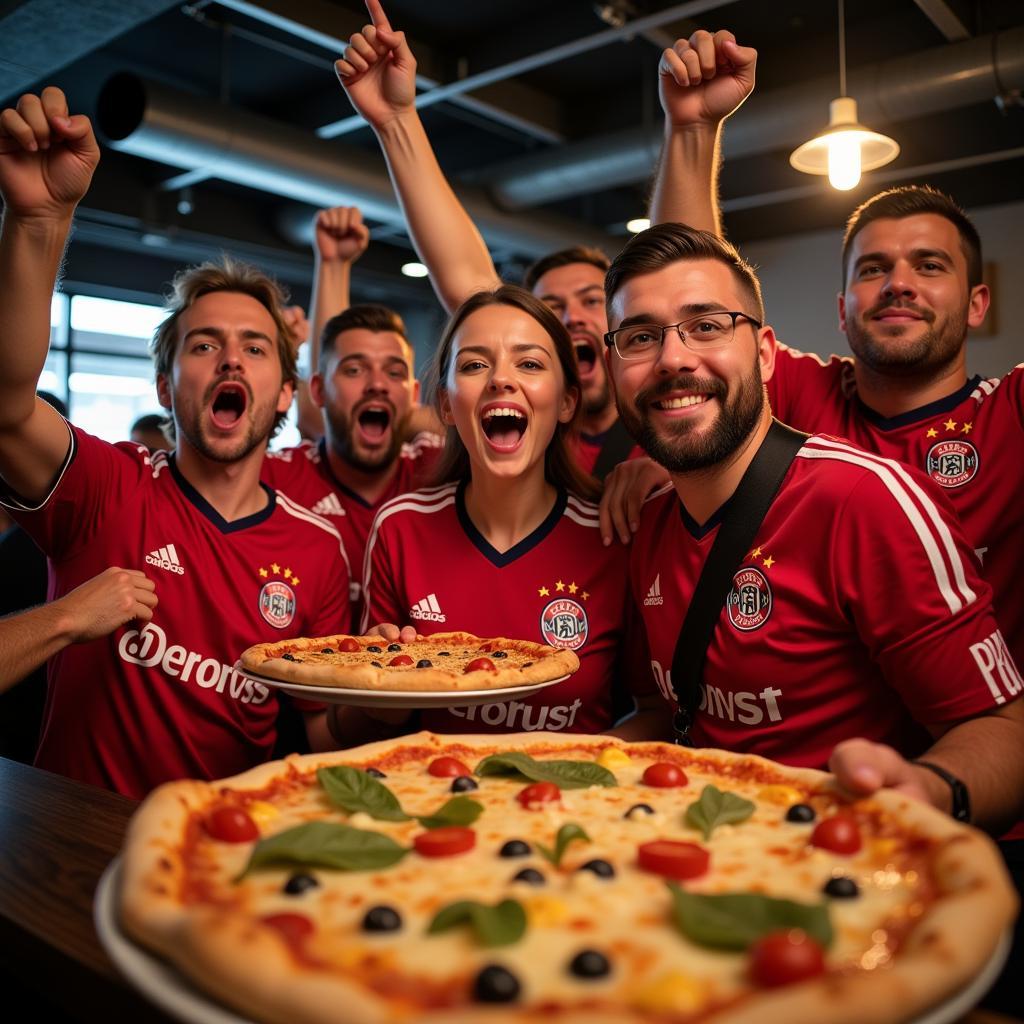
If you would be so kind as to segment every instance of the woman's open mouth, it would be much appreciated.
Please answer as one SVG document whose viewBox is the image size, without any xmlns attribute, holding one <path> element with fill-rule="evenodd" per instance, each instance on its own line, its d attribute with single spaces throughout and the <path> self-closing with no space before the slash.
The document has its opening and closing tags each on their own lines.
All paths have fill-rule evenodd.
<svg viewBox="0 0 1024 1024">
<path fill-rule="evenodd" d="M 491 447 L 500 452 L 510 452 L 518 449 L 528 425 L 527 415 L 521 410 L 512 406 L 501 405 L 490 407 L 484 410 L 481 417 L 484 434 Z"/>
</svg>

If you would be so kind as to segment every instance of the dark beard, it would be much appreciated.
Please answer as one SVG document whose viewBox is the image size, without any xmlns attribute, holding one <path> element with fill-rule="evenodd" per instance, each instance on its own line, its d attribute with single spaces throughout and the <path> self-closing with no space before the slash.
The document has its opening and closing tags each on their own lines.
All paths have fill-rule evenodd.
<svg viewBox="0 0 1024 1024">
<path fill-rule="evenodd" d="M 619 405 L 620 416 L 628 431 L 649 456 L 672 473 L 687 473 L 710 468 L 724 461 L 738 449 L 754 430 L 762 414 L 765 401 L 759 364 L 755 362 L 751 373 L 740 382 L 732 401 L 726 402 L 727 386 L 718 379 L 702 380 L 691 375 L 683 375 L 638 392 L 633 406 L 627 409 Z M 721 413 L 712 426 L 701 436 L 695 436 L 691 422 L 679 422 L 668 437 L 656 433 L 646 411 L 650 402 L 675 390 L 688 390 L 711 395 L 722 401 Z"/>
<path fill-rule="evenodd" d="M 611 399 L 609 382 L 606 377 L 600 390 L 596 393 L 584 398 L 583 403 L 583 414 L 586 416 L 595 416 L 605 411 L 609 406 Z"/>
<path fill-rule="evenodd" d="M 907 304 L 903 305 L 926 317 L 927 331 L 914 342 L 900 343 L 900 335 L 905 329 L 901 327 L 888 328 L 888 343 L 879 342 L 877 334 L 886 335 L 886 328 L 879 324 L 874 325 L 874 335 L 864 324 L 882 308 L 893 308 L 892 302 L 869 311 L 861 318 L 847 322 L 847 336 L 850 347 L 856 357 L 870 369 L 881 375 L 901 377 L 913 377 L 945 368 L 957 358 L 964 343 L 967 331 L 967 314 L 966 309 L 950 315 L 943 323 L 937 324 L 933 313 L 928 320 L 929 312 Z"/>
<path fill-rule="evenodd" d="M 328 412 L 328 420 L 331 428 L 328 442 L 335 455 L 354 469 L 362 473 L 371 474 L 379 472 L 392 465 L 399 455 L 404 435 L 404 424 L 393 420 L 391 440 L 387 448 L 380 454 L 367 458 L 359 454 L 353 438 L 355 425 L 346 414 Z"/>
</svg>

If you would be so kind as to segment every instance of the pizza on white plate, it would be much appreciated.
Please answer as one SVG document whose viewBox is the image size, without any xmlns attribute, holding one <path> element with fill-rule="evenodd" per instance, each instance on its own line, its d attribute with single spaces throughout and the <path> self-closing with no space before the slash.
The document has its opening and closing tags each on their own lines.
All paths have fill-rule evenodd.
<svg viewBox="0 0 1024 1024">
<path fill-rule="evenodd" d="M 375 1024 L 379 1022 L 576 1022 L 882 1024 L 910 1020 L 965 986 L 991 957 L 1016 910 L 1016 898 L 995 845 L 979 832 L 891 791 L 848 803 L 825 773 L 783 767 L 756 757 L 580 735 L 443 736 L 421 733 L 350 750 L 288 758 L 222 781 L 168 783 L 146 799 L 131 822 L 123 854 L 122 925 L 135 941 L 170 960 L 199 988 L 238 1012 L 269 1024 Z"/>
</svg>

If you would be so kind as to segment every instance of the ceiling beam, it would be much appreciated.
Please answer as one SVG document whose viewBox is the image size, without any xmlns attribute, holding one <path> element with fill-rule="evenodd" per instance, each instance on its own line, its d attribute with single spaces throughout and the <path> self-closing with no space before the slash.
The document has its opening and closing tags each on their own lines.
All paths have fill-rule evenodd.
<svg viewBox="0 0 1024 1024">
<path fill-rule="evenodd" d="M 336 57 L 340 57 L 351 35 L 361 30 L 367 19 L 323 0 L 217 0 L 220 5 L 324 49 Z M 560 105 L 548 94 L 520 83 L 506 82 L 473 96 L 453 96 L 452 101 L 498 122 L 515 128 L 536 139 L 552 144 L 562 141 Z M 445 63 L 439 54 L 422 42 L 409 40 L 418 63 L 417 86 L 430 91 L 445 78 Z M 320 128 L 321 137 L 334 137 L 365 126 L 362 116 L 354 115 L 332 123 L 337 127 L 328 134 Z"/>
<path fill-rule="evenodd" d="M 691 0 L 687 3 L 678 4 L 656 13 L 562 44 L 543 50 L 429 90 L 416 96 L 416 108 L 422 109 L 443 101 L 455 100 L 470 92 L 502 82 L 536 69 L 624 40 L 671 22 L 723 6 L 732 0 Z M 343 119 L 318 129 L 318 134 L 323 138 L 333 138 L 351 128 L 351 119 Z"/>
<path fill-rule="evenodd" d="M 914 0 L 917 6 L 943 35 L 948 42 L 964 41 L 974 35 L 969 27 L 972 23 L 969 6 L 964 0 Z"/>
<path fill-rule="evenodd" d="M 75 4 L 63 0 L 27 0 L 21 3 L 0 5 L 0 40 L 4 41 L 0 63 L 0 99 L 10 99 L 26 91 L 35 83 L 49 79 L 56 72 L 144 22 L 177 5 L 181 0 L 132 0 L 131 4 L 118 0 L 76 0 Z"/>
</svg>

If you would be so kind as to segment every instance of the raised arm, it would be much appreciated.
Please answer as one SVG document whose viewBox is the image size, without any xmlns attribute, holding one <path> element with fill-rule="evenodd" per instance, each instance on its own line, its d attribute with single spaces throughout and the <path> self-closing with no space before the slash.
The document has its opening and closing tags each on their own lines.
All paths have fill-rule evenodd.
<svg viewBox="0 0 1024 1024">
<path fill-rule="evenodd" d="M 8 486 L 29 503 L 43 498 L 65 459 L 70 441 L 67 427 L 57 412 L 34 396 L 48 350 L 51 299 L 75 207 L 88 188 L 100 154 L 89 120 L 81 114 L 70 118 L 64 92 L 49 86 L 40 96 L 26 95 L 0 115 L 0 189 L 5 205 L 0 241 L 0 392 L 0 474 Z"/>
<path fill-rule="evenodd" d="M 0 619 L 0 692 L 12 686 L 69 644 L 85 642 L 105 636 L 132 619 L 151 621 L 157 601 L 154 583 L 140 571 L 111 567 L 76 588 L 58 600 Z"/>
<path fill-rule="evenodd" d="M 756 50 L 738 45 L 732 33 L 722 29 L 714 34 L 702 30 L 664 51 L 659 66 L 659 90 L 665 117 L 665 135 L 662 154 L 651 200 L 650 217 L 653 223 L 677 221 L 722 235 L 718 196 L 718 177 L 720 161 L 720 134 L 723 121 L 743 103 L 754 87 Z"/>
<path fill-rule="evenodd" d="M 365 252 L 369 242 L 369 232 L 362 219 L 361 211 L 356 207 L 341 206 L 319 211 L 314 222 L 314 248 L 315 260 L 311 304 L 313 318 L 310 345 L 310 373 L 316 373 L 318 369 L 322 333 L 327 321 L 350 306 L 350 289 L 351 267 Z"/>
<path fill-rule="evenodd" d="M 438 163 L 414 105 L 416 62 L 403 33 L 392 30 L 379 0 L 365 0 L 372 22 L 352 37 L 342 59 L 336 62 L 336 72 L 352 103 L 373 128 L 381 146 L 417 252 L 429 270 L 434 289 L 445 309 L 451 312 L 476 291 L 501 283 L 482 237 L 451 188 Z"/>
</svg>

